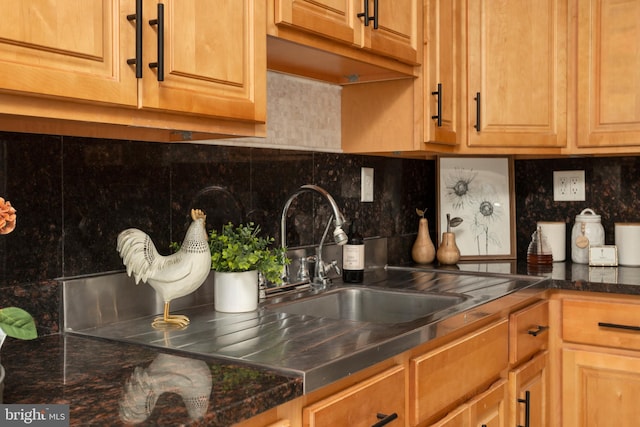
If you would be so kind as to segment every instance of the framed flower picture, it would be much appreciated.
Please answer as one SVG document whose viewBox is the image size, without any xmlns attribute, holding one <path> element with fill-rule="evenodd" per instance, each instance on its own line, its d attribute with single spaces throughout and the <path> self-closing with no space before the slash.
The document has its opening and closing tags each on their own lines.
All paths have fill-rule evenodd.
<svg viewBox="0 0 640 427">
<path fill-rule="evenodd" d="M 456 242 L 461 254 L 461 260 L 498 259 L 516 259 L 515 236 L 515 206 L 513 168 L 513 159 L 509 157 L 454 157 L 440 156 L 438 160 L 438 238 L 440 242 L 443 231 L 447 231 L 447 213 L 451 218 L 458 217 L 463 221 L 451 230 L 455 235 Z"/>
</svg>

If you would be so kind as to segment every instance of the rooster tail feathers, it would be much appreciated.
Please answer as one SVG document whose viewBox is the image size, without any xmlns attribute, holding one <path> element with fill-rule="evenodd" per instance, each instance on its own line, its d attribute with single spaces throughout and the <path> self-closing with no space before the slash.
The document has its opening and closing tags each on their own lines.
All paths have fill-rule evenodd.
<svg viewBox="0 0 640 427">
<path fill-rule="evenodd" d="M 157 261 L 161 256 L 157 251 L 154 244 L 149 236 L 141 230 L 135 229 L 126 229 L 120 233 L 117 239 L 117 250 L 123 260 L 128 276 L 134 275 L 136 285 L 141 281 L 146 282 L 149 277 L 154 273 L 157 268 Z"/>
</svg>

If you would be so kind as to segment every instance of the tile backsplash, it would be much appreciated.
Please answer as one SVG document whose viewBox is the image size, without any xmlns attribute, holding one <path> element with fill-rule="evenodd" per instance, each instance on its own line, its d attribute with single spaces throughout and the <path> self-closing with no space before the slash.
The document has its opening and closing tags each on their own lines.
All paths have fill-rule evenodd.
<svg viewBox="0 0 640 427">
<path fill-rule="evenodd" d="M 527 245 L 538 220 L 563 221 L 567 223 L 567 259 L 571 260 L 569 239 L 576 215 L 586 208 L 590 208 L 600 215 L 602 224 L 605 230 L 605 244 L 615 244 L 614 222 L 640 222 L 640 157 L 634 156 L 622 157 L 594 157 L 515 161 L 516 220 L 518 256 L 522 258 L 526 255 Z M 554 170 L 584 170 L 586 179 L 585 194 L 586 201 L 553 202 L 553 174 Z"/>
<path fill-rule="evenodd" d="M 280 215 L 285 201 L 301 184 L 314 183 L 331 192 L 347 218 L 361 218 L 364 237 L 388 237 L 390 263 L 408 262 L 418 223 L 415 208 L 427 209 L 432 240 L 436 241 L 436 161 L 417 160 L 307 151 L 190 144 L 167 144 L 13 133 L 0 133 L 0 196 L 11 201 L 19 213 L 15 231 L 0 238 L 0 305 L 20 305 L 36 315 L 41 333 L 58 332 L 59 289 L 55 278 L 122 270 L 122 263 L 115 249 L 116 235 L 126 227 L 137 227 L 148 233 L 159 248 L 167 248 L 170 242 L 181 240 L 190 221 L 188 214 L 192 206 L 206 210 L 208 225 L 217 227 L 226 222 L 254 221 L 279 242 Z M 558 220 L 567 222 L 567 236 L 578 212 L 589 206 L 602 216 L 606 243 L 614 244 L 614 222 L 640 222 L 640 157 L 595 157 L 515 161 L 516 240 L 518 257 L 522 259 L 537 220 Z M 292 207 L 288 228 L 289 246 L 307 245 L 318 242 L 329 214 L 328 208 L 321 199 L 310 194 L 299 197 Z M 586 202 L 553 202 L 553 170 L 584 169 L 586 176 Z M 360 170 L 362 166 L 374 168 L 374 203 L 360 202 Z"/>
<path fill-rule="evenodd" d="M 409 261 L 411 246 L 418 224 L 415 207 L 427 208 L 430 213 L 432 231 L 435 236 L 435 163 L 426 161 L 303 151 L 190 144 L 167 144 L 12 133 L 0 133 L 0 196 L 11 201 L 17 212 L 17 228 L 10 234 L 0 237 L 0 305 L 18 305 L 35 314 L 42 333 L 58 331 L 58 288 L 54 279 L 124 269 L 114 246 L 118 233 L 127 227 L 136 227 L 148 233 L 160 251 L 174 241 L 181 241 L 190 221 L 190 208 L 203 208 L 207 214 L 207 223 L 212 227 L 228 222 L 254 221 L 279 243 L 281 212 L 287 197 L 304 184 L 315 183 L 331 193 L 347 218 L 360 217 L 365 237 L 388 237 L 391 258 L 398 262 Z M 328 206 L 318 197 L 306 192 L 294 201 L 287 229 L 289 247 L 318 243 L 329 215 Z M 374 168 L 374 203 L 360 203 L 360 169 L 364 166 Z"/>
</svg>

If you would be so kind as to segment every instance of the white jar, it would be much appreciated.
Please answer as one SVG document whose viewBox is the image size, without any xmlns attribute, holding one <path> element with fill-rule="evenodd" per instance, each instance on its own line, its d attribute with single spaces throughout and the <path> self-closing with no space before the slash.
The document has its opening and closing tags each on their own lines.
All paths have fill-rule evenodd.
<svg viewBox="0 0 640 427">
<path fill-rule="evenodd" d="M 601 216 L 596 214 L 592 209 L 588 208 L 583 210 L 580 214 L 576 215 L 575 224 L 573 225 L 571 237 L 571 254 L 573 263 L 588 264 L 589 260 L 589 246 L 604 245 L 605 237 L 604 229 L 601 223 Z"/>
</svg>

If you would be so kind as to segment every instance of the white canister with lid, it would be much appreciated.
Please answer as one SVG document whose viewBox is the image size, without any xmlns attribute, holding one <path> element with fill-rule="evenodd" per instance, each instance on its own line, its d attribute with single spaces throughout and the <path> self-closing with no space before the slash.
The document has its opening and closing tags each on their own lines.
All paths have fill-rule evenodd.
<svg viewBox="0 0 640 427">
<path fill-rule="evenodd" d="M 588 208 L 583 210 L 580 214 L 576 215 L 575 223 L 572 229 L 571 240 L 571 251 L 572 261 L 575 263 L 587 264 L 589 261 L 589 246 L 604 245 L 605 236 L 604 229 L 601 223 L 601 216 L 596 214 L 592 209 Z"/>
</svg>

